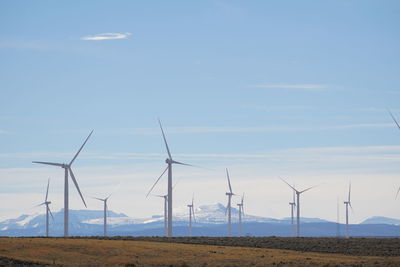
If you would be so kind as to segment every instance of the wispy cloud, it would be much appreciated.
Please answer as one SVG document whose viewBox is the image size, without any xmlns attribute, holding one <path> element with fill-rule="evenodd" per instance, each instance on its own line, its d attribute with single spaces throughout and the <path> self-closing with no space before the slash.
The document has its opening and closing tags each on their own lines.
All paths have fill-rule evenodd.
<svg viewBox="0 0 400 267">
<path fill-rule="evenodd" d="M 257 85 L 252 85 L 248 87 L 251 87 L 256 88 L 275 89 L 284 89 L 297 90 L 316 91 L 320 91 L 328 89 L 326 85 L 318 84 L 259 84 Z"/>
<path fill-rule="evenodd" d="M 329 125 L 311 126 L 287 126 L 283 125 L 261 126 L 237 127 L 231 126 L 193 126 L 171 127 L 165 127 L 166 131 L 170 134 L 197 134 L 220 133 L 261 133 L 268 132 L 291 131 L 316 131 L 335 130 L 339 130 L 361 128 L 384 128 L 393 127 L 393 123 L 359 123 L 357 124 Z M 138 128 L 122 130 L 115 133 L 124 134 L 159 134 L 159 129 L 155 127 L 153 128 Z"/>
<path fill-rule="evenodd" d="M 130 34 L 131 36 L 131 33 L 100 33 L 102 34 L 98 34 L 86 36 L 81 38 L 81 40 L 97 41 L 104 40 L 112 40 L 123 39 L 127 39 Z"/>
</svg>

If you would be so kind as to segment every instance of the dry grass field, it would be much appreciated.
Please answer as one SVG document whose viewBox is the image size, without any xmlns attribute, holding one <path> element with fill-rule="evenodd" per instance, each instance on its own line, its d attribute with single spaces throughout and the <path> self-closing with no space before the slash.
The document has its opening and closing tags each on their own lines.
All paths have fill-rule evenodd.
<svg viewBox="0 0 400 267">
<path fill-rule="evenodd" d="M 0 257 L 3 257 L 3 264 L 0 259 L 0 265 L 15 264 L 28 265 L 28 262 L 46 264 L 77 266 L 96 266 L 100 265 L 123 266 L 400 266 L 400 256 L 356 256 L 331 253 L 303 252 L 299 251 L 276 249 L 230 246 L 203 245 L 124 240 L 75 239 L 53 238 L 0 238 Z M 14 262 L 9 259 L 18 260 Z"/>
</svg>

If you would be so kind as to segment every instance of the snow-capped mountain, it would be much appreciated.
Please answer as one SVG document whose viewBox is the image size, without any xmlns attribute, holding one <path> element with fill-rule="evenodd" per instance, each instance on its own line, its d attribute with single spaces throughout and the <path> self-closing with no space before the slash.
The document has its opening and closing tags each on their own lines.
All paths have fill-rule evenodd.
<svg viewBox="0 0 400 267">
<path fill-rule="evenodd" d="M 108 211 L 108 231 L 110 235 L 163 235 L 163 227 L 164 219 L 163 214 L 154 215 L 149 218 L 131 218 L 124 214 Z M 224 236 L 226 233 L 226 226 L 227 218 L 225 214 L 226 207 L 218 202 L 214 204 L 198 206 L 195 210 L 194 234 L 198 235 L 213 236 Z M 45 234 L 45 214 L 32 214 L 30 215 L 23 215 L 17 218 L 7 220 L 0 222 L 0 236 L 38 236 Z M 277 219 L 269 218 L 245 214 L 243 218 L 245 233 L 249 235 L 266 235 L 291 236 L 291 218 Z M 69 226 L 71 235 L 102 235 L 103 231 L 103 210 L 70 210 L 70 222 Z M 372 224 L 368 224 L 368 220 L 359 225 L 351 225 L 352 231 L 359 236 L 371 235 L 390 236 L 400 236 L 400 226 L 396 226 L 393 219 L 379 217 L 379 221 L 374 217 L 369 219 Z M 336 223 L 316 218 L 301 218 L 302 226 L 302 233 L 306 236 L 336 236 L 337 232 L 337 227 Z M 185 206 L 174 209 L 174 235 L 187 235 L 188 219 L 188 208 Z M 59 211 L 53 213 L 54 220 L 50 219 L 50 235 L 55 236 L 61 236 L 63 233 L 63 208 Z M 238 209 L 232 207 L 232 219 L 234 231 L 237 227 L 238 217 Z M 390 223 L 385 225 L 375 223 Z"/>
<path fill-rule="evenodd" d="M 369 218 L 363 221 L 361 224 L 385 224 L 396 225 L 400 225 L 400 220 L 398 219 L 390 218 L 379 216 L 375 216 L 370 218 Z"/>
</svg>

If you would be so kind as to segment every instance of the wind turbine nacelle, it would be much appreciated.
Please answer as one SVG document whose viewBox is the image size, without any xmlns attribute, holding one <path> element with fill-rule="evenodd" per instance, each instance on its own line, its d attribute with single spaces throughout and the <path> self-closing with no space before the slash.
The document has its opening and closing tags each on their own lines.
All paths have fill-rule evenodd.
<svg viewBox="0 0 400 267">
<path fill-rule="evenodd" d="M 227 192 L 226 195 L 228 196 L 232 196 L 233 194 L 234 193 Z"/>
<path fill-rule="evenodd" d="M 170 159 L 168 158 L 164 161 L 168 164 L 172 164 L 174 162 Z"/>
</svg>

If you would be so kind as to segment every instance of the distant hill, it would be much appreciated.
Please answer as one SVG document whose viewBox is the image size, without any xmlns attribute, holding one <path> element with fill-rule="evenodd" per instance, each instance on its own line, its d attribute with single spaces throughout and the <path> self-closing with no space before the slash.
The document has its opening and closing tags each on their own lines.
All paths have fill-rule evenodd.
<svg viewBox="0 0 400 267">
<path fill-rule="evenodd" d="M 390 218 L 379 216 L 376 216 L 369 218 L 362 222 L 360 223 L 363 224 L 383 224 L 396 225 L 400 225 L 400 220 L 398 219 Z"/>
<path fill-rule="evenodd" d="M 109 235 L 126 235 L 141 236 L 163 235 L 163 215 L 155 215 L 149 218 L 131 218 L 124 214 L 108 211 L 108 229 Z M 227 231 L 225 211 L 226 207 L 219 203 L 204 205 L 195 208 L 196 220 L 193 224 L 193 234 L 204 236 L 225 236 Z M 291 218 L 275 219 L 245 214 L 243 221 L 243 235 L 256 236 L 292 236 Z M 45 214 L 33 214 L 31 215 L 22 215 L 17 218 L 0 222 L 0 236 L 43 236 L 45 232 Z M 103 210 L 70 210 L 70 235 L 90 236 L 103 234 Z M 373 217 L 360 224 L 350 225 L 350 233 L 354 236 L 400 236 L 400 220 L 381 217 Z M 317 218 L 301 218 L 301 236 L 331 236 L 344 235 L 344 226 Z M 188 232 L 188 211 L 186 207 L 174 209 L 174 236 L 185 236 Z M 53 213 L 54 220 L 50 219 L 50 236 L 63 236 L 63 208 L 59 211 Z M 238 209 L 232 208 L 233 226 L 233 235 L 237 235 L 238 227 Z"/>
</svg>

